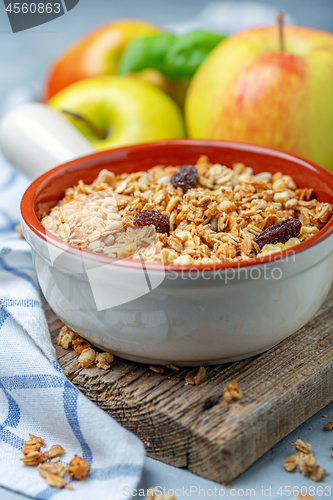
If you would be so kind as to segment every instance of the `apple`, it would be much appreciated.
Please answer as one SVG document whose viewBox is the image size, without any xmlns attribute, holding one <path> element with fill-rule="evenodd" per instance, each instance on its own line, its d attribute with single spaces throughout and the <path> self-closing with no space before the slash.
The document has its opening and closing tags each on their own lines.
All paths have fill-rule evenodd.
<svg viewBox="0 0 333 500">
<path fill-rule="evenodd" d="M 175 138 L 181 138 L 185 136 L 182 114 L 176 103 L 160 89 L 144 81 L 125 77 L 107 76 L 106 77 L 94 78 L 79 81 L 65 88 L 49 100 L 48 105 L 55 110 L 64 114 L 98 150 L 113 148 L 136 143 Z"/>
<path fill-rule="evenodd" d="M 307 158 L 333 171 L 333 104 L 333 34 L 310 28 L 289 25 L 284 27 L 282 48 L 278 26 L 265 26 L 241 32 L 229 38 L 215 48 L 195 74 L 190 84 L 186 98 L 185 107 L 186 124 L 190 137 L 220 140 L 231 140 L 258 144 L 288 151 Z"/>
<path fill-rule="evenodd" d="M 84 79 L 116 74 L 119 61 L 126 46 L 136 38 L 155 34 L 161 31 L 158 27 L 143 20 L 129 19 L 119 19 L 100 26 L 86 35 L 64 51 L 52 65 L 46 77 L 43 91 L 42 100 L 46 102 L 59 91 L 71 84 Z M 134 78 L 138 78 L 153 84 L 160 88 L 176 101 L 179 105 L 183 106 L 189 81 L 185 79 L 178 81 L 173 81 L 163 76 L 159 71 L 151 69 L 131 75 Z"/>
<path fill-rule="evenodd" d="M 69 85 L 83 79 L 115 74 L 121 55 L 127 44 L 136 38 L 158 33 L 159 28 L 143 20 L 127 19 L 120 19 L 110 23 L 104 24 L 86 35 L 63 52 L 56 60 L 50 69 L 46 79 L 44 90 L 44 100 L 47 101 L 58 92 Z"/>
</svg>

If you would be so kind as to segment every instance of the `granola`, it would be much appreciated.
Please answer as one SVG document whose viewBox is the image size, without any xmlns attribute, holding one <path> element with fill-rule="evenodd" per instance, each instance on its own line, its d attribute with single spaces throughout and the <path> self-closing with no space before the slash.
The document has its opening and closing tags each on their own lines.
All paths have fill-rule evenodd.
<svg viewBox="0 0 333 500">
<path fill-rule="evenodd" d="M 227 403 L 231 402 L 233 400 L 237 401 L 238 400 L 242 399 L 243 395 L 243 394 L 237 382 L 238 381 L 232 381 L 228 383 L 227 383 L 224 389 L 223 398 Z"/>
<path fill-rule="evenodd" d="M 76 455 L 75 455 L 73 459 L 71 461 L 68 466 L 67 473 L 68 474 L 70 478 L 78 480 L 84 480 L 86 477 L 90 469 L 88 462 L 84 459 Z"/>
<path fill-rule="evenodd" d="M 312 188 L 299 188 L 291 177 L 278 172 L 274 174 L 264 172 L 254 175 L 252 169 L 241 163 L 235 164 L 232 169 L 222 165 L 210 163 L 207 157 L 201 156 L 191 171 L 195 168 L 197 176 L 191 175 L 191 183 L 173 182 L 183 167 L 158 165 L 146 171 L 117 175 L 107 170 L 102 170 L 92 184 L 86 185 L 81 179 L 76 186 L 67 189 L 64 198 L 41 220 L 43 227 L 72 246 L 118 259 L 126 257 L 137 258 L 139 249 L 147 262 L 181 265 L 215 264 L 244 261 L 292 247 L 316 234 L 332 217 L 332 205 L 318 201 Z M 269 227 L 288 219 L 297 219 L 301 223 L 295 237 L 260 246 L 255 241 Z M 154 225 L 136 226 L 135 222 L 142 211 L 159 213 L 163 218 L 164 230 L 159 233 Z"/>
<path fill-rule="evenodd" d="M 301 473 L 314 481 L 321 481 L 324 477 L 327 471 L 319 466 L 312 452 L 310 451 L 313 447 L 310 444 L 298 439 L 295 443 L 291 443 L 298 451 L 283 461 L 285 469 L 289 472 L 291 472 L 297 469 Z"/>
</svg>

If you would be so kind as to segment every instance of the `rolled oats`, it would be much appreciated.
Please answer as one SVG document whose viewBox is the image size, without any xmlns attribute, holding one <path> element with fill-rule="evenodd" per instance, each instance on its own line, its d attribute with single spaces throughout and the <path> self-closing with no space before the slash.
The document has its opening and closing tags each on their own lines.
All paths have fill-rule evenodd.
<svg viewBox="0 0 333 500">
<path fill-rule="evenodd" d="M 57 475 L 51 474 L 46 477 L 46 482 L 49 486 L 57 488 L 60 488 L 58 489 L 65 487 L 68 483 L 61 477 Z"/>
<path fill-rule="evenodd" d="M 39 473 L 42 477 L 46 479 L 49 475 L 56 475 L 63 478 L 65 476 L 66 472 L 66 465 L 60 462 L 54 463 L 50 461 L 39 464 L 37 468 Z"/>
<path fill-rule="evenodd" d="M 138 249 L 142 252 L 146 262 L 162 262 L 179 266 L 237 262 L 280 251 L 300 243 L 318 232 L 332 217 L 332 205 L 318 202 L 312 188 L 299 188 L 291 177 L 278 172 L 274 174 L 264 172 L 254 175 L 252 169 L 240 163 L 234 165 L 232 169 L 220 164 L 211 164 L 206 156 L 201 156 L 195 165 L 198 175 L 196 187 L 186 190 L 172 185 L 171 178 L 181 167 L 159 165 L 146 171 L 117 175 L 104 169 L 90 186 L 81 181 L 75 186 L 67 189 L 64 197 L 41 221 L 45 229 L 74 246 L 117 259 L 127 257 L 138 259 Z M 263 231 L 272 225 L 290 218 L 300 219 L 302 226 L 300 234 L 292 243 L 281 246 L 277 244 L 260 250 L 253 241 Z M 169 217 L 169 235 L 152 231 L 148 236 L 139 230 L 146 228 L 133 228 L 135 215 L 142 210 L 152 210 Z M 161 244 L 161 252 L 151 252 L 151 244 Z"/>
<path fill-rule="evenodd" d="M 295 446 L 296 450 L 305 453 L 309 453 L 311 450 L 312 449 L 312 445 L 308 443 L 307 443 L 300 439 L 297 439 L 296 442 L 292 443 L 292 446 Z"/>
<path fill-rule="evenodd" d="M 45 461 L 45 453 L 41 453 L 37 451 L 31 451 L 24 456 L 24 458 L 20 459 L 26 465 L 33 466 Z"/>
<path fill-rule="evenodd" d="M 162 374 L 164 371 L 164 367 L 154 366 L 153 365 L 149 367 L 150 370 L 156 373 Z"/>
</svg>

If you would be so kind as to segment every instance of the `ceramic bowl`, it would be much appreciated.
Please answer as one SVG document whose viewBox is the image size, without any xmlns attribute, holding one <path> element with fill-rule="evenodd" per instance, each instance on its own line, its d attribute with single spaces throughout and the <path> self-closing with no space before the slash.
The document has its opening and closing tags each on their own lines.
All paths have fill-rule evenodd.
<svg viewBox="0 0 333 500">
<path fill-rule="evenodd" d="M 333 276 L 333 219 L 314 236 L 295 247 L 271 256 L 239 263 L 177 267 L 136 263 L 124 259 L 115 263 L 107 257 L 75 249 L 46 231 L 40 223 L 41 215 L 55 205 L 63 196 L 66 188 L 75 185 L 81 178 L 86 183 L 91 183 L 101 169 L 108 168 L 117 174 L 145 170 L 158 164 L 179 165 L 195 163 L 200 155 L 205 154 L 211 161 L 229 166 L 241 161 L 258 173 L 264 171 L 281 172 L 292 176 L 300 187 L 312 187 L 319 201 L 333 203 L 333 176 L 329 172 L 310 162 L 289 154 L 262 147 L 237 143 L 185 140 L 173 140 L 132 146 L 92 154 L 64 164 L 49 171 L 34 181 L 23 196 L 21 208 L 23 233 L 31 247 L 41 289 L 51 307 L 63 322 L 94 344 L 124 358 L 145 363 L 164 365 L 171 363 L 184 366 L 218 364 L 249 357 L 268 349 L 304 326 L 320 307 L 331 287 Z"/>
</svg>

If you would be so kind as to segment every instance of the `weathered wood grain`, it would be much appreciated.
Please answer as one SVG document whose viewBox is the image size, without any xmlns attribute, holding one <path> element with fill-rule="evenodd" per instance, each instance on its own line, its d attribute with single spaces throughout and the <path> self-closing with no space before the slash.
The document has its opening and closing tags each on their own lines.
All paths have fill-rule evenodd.
<svg viewBox="0 0 333 500">
<path fill-rule="evenodd" d="M 201 476 L 222 483 L 229 482 L 245 470 L 273 445 L 333 399 L 333 288 L 327 299 L 313 320 L 295 334 L 268 351 L 256 357 L 226 365 L 207 367 L 207 373 L 200 386 L 184 386 L 185 376 L 190 369 L 184 368 L 177 372 L 165 369 L 164 374 L 157 374 L 149 370 L 148 366 L 116 358 L 110 371 L 103 373 L 98 368 L 80 369 L 77 364 L 77 354 L 72 350 L 67 351 L 56 345 L 58 360 L 68 378 L 89 398 L 142 440 L 149 456 L 178 467 L 184 467 Z M 225 383 L 236 379 L 244 393 L 242 400 L 228 404 L 221 398 Z M 45 308 L 54 345 L 62 323 L 46 305 Z"/>
</svg>

